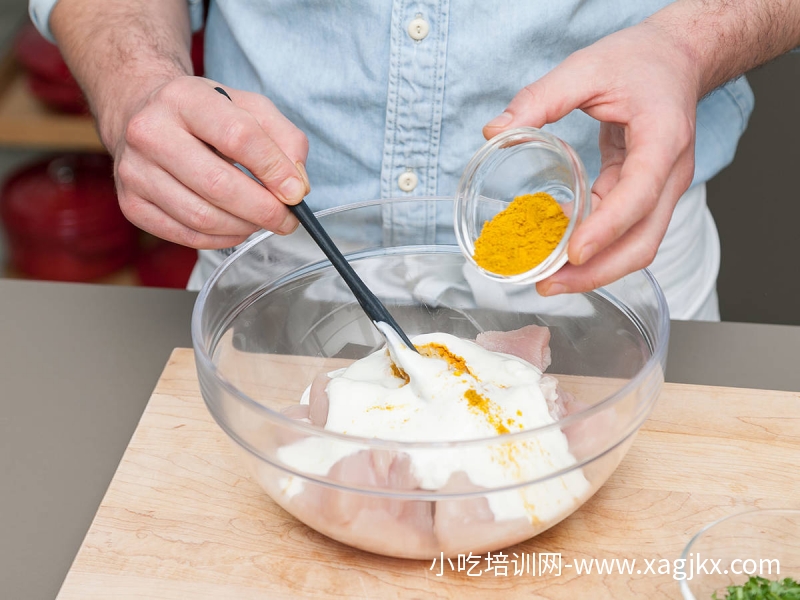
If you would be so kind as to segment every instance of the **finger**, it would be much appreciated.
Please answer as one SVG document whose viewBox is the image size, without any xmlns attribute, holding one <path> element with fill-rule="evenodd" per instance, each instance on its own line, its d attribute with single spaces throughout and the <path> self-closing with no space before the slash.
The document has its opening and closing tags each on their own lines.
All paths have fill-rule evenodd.
<svg viewBox="0 0 800 600">
<path fill-rule="evenodd" d="M 188 131 L 220 152 L 246 167 L 257 177 L 272 194 L 287 204 L 298 204 L 308 192 L 307 186 L 294 161 L 289 158 L 261 126 L 253 115 L 229 101 L 207 85 L 202 85 L 205 91 L 198 94 L 194 101 L 178 104 L 179 114 Z"/>
<path fill-rule="evenodd" d="M 596 211 L 609 191 L 616 185 L 619 179 L 621 168 L 621 157 L 619 161 L 616 160 L 602 165 L 599 175 L 591 189 L 590 201 L 592 211 Z"/>
<path fill-rule="evenodd" d="M 290 213 L 286 205 L 277 198 L 267 189 L 219 156 L 205 144 L 185 130 L 176 127 L 165 132 L 164 136 L 171 141 L 167 144 L 152 144 L 151 136 L 144 134 L 137 135 L 135 128 L 129 135 L 130 146 L 147 153 L 148 158 L 170 174 L 181 183 L 202 198 L 224 211 L 267 230 L 283 234 L 291 233 L 298 225 L 296 218 Z M 120 168 L 126 165 L 126 161 L 120 161 Z M 129 177 L 135 177 L 135 173 L 128 173 Z"/>
<path fill-rule="evenodd" d="M 174 219 L 157 206 L 141 197 L 120 197 L 120 206 L 126 217 L 137 227 L 158 237 L 178 244 L 198 249 L 209 249 L 228 248 L 239 244 L 246 240 L 248 236 L 224 235 L 217 235 L 202 233 L 192 229 Z"/>
<path fill-rule="evenodd" d="M 556 122 L 573 110 L 585 104 L 596 93 L 593 85 L 596 75 L 589 62 L 580 59 L 579 55 L 573 54 L 541 78 L 523 88 L 512 100 L 501 115 L 489 122 L 483 129 L 484 136 L 488 139 L 507 129 L 523 126 L 541 127 L 548 123 Z"/>
<path fill-rule="evenodd" d="M 626 147 L 624 127 L 620 125 L 609 123 L 600 123 L 599 144 L 601 163 L 599 175 L 592 187 L 593 192 L 597 193 L 602 198 L 612 189 L 619 179 L 621 167 L 626 155 Z"/>
<path fill-rule="evenodd" d="M 653 228 L 654 219 L 649 218 L 627 234 L 615 244 L 597 255 L 585 264 L 580 265 L 566 264 L 556 275 L 537 283 L 537 290 L 544 296 L 568 293 L 587 292 L 604 286 L 630 273 L 647 267 L 655 257 L 654 238 L 662 239 L 667 226 Z"/>
<path fill-rule="evenodd" d="M 268 98 L 260 94 L 236 90 L 232 90 L 230 93 L 236 105 L 239 106 L 253 115 L 262 129 L 270 134 L 273 139 L 278 140 L 281 148 L 288 158 L 295 163 L 300 162 L 305 164 L 308 152 L 308 140 L 304 133 L 298 128 L 282 113 L 276 107 Z"/>
<path fill-rule="evenodd" d="M 686 162 L 685 148 L 678 148 L 676 143 L 670 143 L 670 139 L 659 135 L 650 128 L 647 135 L 632 136 L 630 149 L 619 172 L 619 179 L 613 187 L 605 193 L 597 208 L 573 234 L 568 250 L 571 262 L 576 265 L 583 264 L 620 238 L 632 227 L 655 209 L 671 175 L 680 161 Z M 685 168 L 677 168 L 676 174 L 688 186 L 691 177 Z M 604 188 L 608 188 L 613 176 L 613 171 L 600 183 Z"/>
<path fill-rule="evenodd" d="M 147 198 L 172 218 L 193 230 L 206 234 L 234 236 L 248 236 L 259 230 L 259 226 L 225 211 L 206 201 L 162 169 L 140 167 L 129 160 L 120 164 L 118 169 L 120 185 L 124 193 L 132 192 Z"/>
<path fill-rule="evenodd" d="M 680 177 L 675 176 L 665 190 L 664 197 L 653 212 L 634 226 L 623 236 L 611 246 L 600 252 L 587 262 L 581 265 L 567 264 L 555 274 L 537 284 L 537 290 L 544 296 L 570 292 L 572 293 L 589 291 L 606 285 L 630 273 L 649 266 L 654 259 L 659 246 L 668 228 L 675 202 L 672 198 L 677 192 L 679 198 Z"/>
<path fill-rule="evenodd" d="M 602 167 L 598 177 L 592 187 L 592 194 L 598 198 L 599 202 L 593 205 L 593 210 L 596 210 L 602 200 L 606 197 L 619 181 L 621 170 L 621 163 L 615 163 Z"/>
<path fill-rule="evenodd" d="M 289 159 L 293 161 L 305 185 L 305 196 L 310 192 L 310 184 L 305 165 L 308 153 L 308 141 L 306 135 L 281 113 L 269 99 L 259 94 L 232 89 L 231 93 L 236 104 L 251 113 L 256 119 L 262 129 L 270 134 L 273 139 L 279 141 L 279 146 Z"/>
<path fill-rule="evenodd" d="M 618 183 L 623 162 L 624 164 L 625 152 L 624 141 L 621 127 L 604 123 L 602 123 L 600 133 L 599 145 L 601 152 L 601 165 L 599 174 L 592 187 L 592 210 L 596 210 L 603 199 L 614 187 Z"/>
</svg>

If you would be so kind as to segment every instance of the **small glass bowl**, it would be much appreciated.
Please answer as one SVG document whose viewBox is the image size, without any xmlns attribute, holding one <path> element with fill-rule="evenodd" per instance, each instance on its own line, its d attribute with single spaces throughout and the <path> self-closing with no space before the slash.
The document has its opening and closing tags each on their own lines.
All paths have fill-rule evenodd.
<svg viewBox="0 0 800 600">
<path fill-rule="evenodd" d="M 755 509 L 724 517 L 704 527 L 688 543 L 681 556 L 684 566 L 680 588 L 684 600 L 710 600 L 715 591 L 719 599 L 726 598 L 726 587 L 744 585 L 751 575 L 771 580 L 790 578 L 800 581 L 800 509 Z"/>
<path fill-rule="evenodd" d="M 488 278 L 499 282 L 534 283 L 552 275 L 567 262 L 567 247 L 573 231 L 589 215 L 591 208 L 589 179 L 579 155 L 564 141 L 537 128 L 527 127 L 509 130 L 496 136 L 483 145 L 470 160 L 459 182 L 455 203 L 454 228 L 459 247 L 469 262 Z M 546 259 L 529 271 L 512 275 L 501 275 L 484 269 L 474 260 L 475 243 L 485 223 L 507 207 L 516 196 L 546 192 L 556 200 L 569 219 L 569 224 L 561 241 Z"/>
</svg>

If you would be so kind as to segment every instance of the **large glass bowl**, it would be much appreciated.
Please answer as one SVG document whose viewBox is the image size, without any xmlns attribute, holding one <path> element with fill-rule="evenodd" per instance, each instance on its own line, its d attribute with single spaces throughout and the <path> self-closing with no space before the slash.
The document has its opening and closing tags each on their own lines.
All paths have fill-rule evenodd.
<svg viewBox="0 0 800 600">
<path fill-rule="evenodd" d="M 790 578 L 800 582 L 800 509 L 754 509 L 724 517 L 704 527 L 688 543 L 681 556 L 684 567 L 681 574 L 680 587 L 684 600 L 712 600 L 714 593 L 719 600 L 728 598 L 728 586 L 744 586 L 752 576 L 772 581 Z"/>
<path fill-rule="evenodd" d="M 382 347 L 383 340 L 335 271 L 302 229 L 285 238 L 267 233 L 242 246 L 215 271 L 200 292 L 192 318 L 192 334 L 202 395 L 215 420 L 232 441 L 254 478 L 274 501 L 310 527 L 341 542 L 376 553 L 417 559 L 492 551 L 535 536 L 577 510 L 607 480 L 622 459 L 662 388 L 669 329 L 668 310 L 662 292 L 648 271 L 636 272 L 605 288 L 589 293 L 543 298 L 532 287 L 489 281 L 464 259 L 454 239 L 452 198 L 408 198 L 365 202 L 319 213 L 320 221 L 366 283 L 379 296 L 409 336 L 438 331 L 473 339 L 482 331 L 511 331 L 533 324 L 550 328 L 552 363 L 547 372 L 558 378 L 566 405 L 558 420 L 548 426 L 486 439 L 452 442 L 400 442 L 341 435 L 291 417 L 304 391 L 320 373 L 329 372 Z M 409 488 L 393 480 L 393 467 L 419 452 L 445 467 L 455 454 L 468 451 L 513 452 L 530 445 L 551 443 L 560 438 L 572 457 L 567 465 L 538 468 L 538 474 L 495 489 L 480 488 L 463 479 L 438 490 Z M 358 456 L 362 467 L 333 468 L 321 473 L 309 459 L 305 467 L 287 459 L 286 447 L 308 438 L 342 456 Z M 544 499 L 539 516 L 523 519 L 496 519 L 490 508 L 520 496 Z"/>
</svg>

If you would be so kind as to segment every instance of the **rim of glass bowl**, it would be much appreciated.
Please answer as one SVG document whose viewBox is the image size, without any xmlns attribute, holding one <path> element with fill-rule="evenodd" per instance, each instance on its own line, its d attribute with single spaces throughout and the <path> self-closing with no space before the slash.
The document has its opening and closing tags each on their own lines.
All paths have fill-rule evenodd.
<svg viewBox="0 0 800 600">
<path fill-rule="evenodd" d="M 680 558 L 687 559 L 695 542 L 707 532 L 716 526 L 727 521 L 733 520 L 753 514 L 776 515 L 786 514 L 797 516 L 800 520 L 800 508 L 784 507 L 786 508 L 754 508 L 734 513 L 720 518 L 705 525 L 693 535 L 684 548 Z"/>
<path fill-rule="evenodd" d="M 229 394 L 248 405 L 267 418 L 307 433 L 317 435 L 321 434 L 355 444 L 398 450 L 411 449 L 423 449 L 481 446 L 490 443 L 496 443 L 499 436 L 444 442 L 431 441 L 409 442 L 354 436 L 326 430 L 297 420 L 269 408 L 242 392 L 218 371 L 209 353 L 201 342 L 203 338 L 201 326 L 203 309 L 210 290 L 231 264 L 265 239 L 276 234 L 267 231 L 246 242 L 220 264 L 201 288 L 193 309 L 191 325 L 191 333 L 195 359 L 202 368 L 213 375 L 216 380 Z M 537 436 L 547 431 L 561 428 L 582 420 L 604 410 L 626 396 L 654 371 L 657 365 L 661 365 L 668 346 L 669 330 L 669 312 L 663 292 L 650 272 L 645 269 L 639 271 L 646 278 L 655 294 L 660 317 L 656 330 L 657 339 L 651 355 L 640 370 L 622 387 L 596 404 L 544 426 L 503 435 L 503 440 L 518 441 Z M 453 201 L 453 197 L 441 196 L 421 196 L 382 199 L 359 202 L 331 208 L 315 213 L 319 218 L 345 211 L 393 202 Z M 649 402 L 641 407 L 633 421 L 637 430 L 649 412 L 653 403 Z M 572 470 L 590 462 L 609 450 L 605 448 L 594 456 L 571 465 L 567 470 Z M 215 411 L 203 395 L 204 402 L 215 420 L 220 424 Z M 627 439 L 631 434 L 629 430 L 621 440 Z M 558 474 L 549 474 L 541 479 L 546 479 Z M 226 433 L 231 434 L 225 426 Z"/>
<path fill-rule="evenodd" d="M 591 195 L 588 177 L 584 166 L 574 149 L 561 139 L 543 130 L 532 127 L 522 127 L 505 131 L 484 143 L 469 161 L 458 183 L 455 200 L 454 221 L 454 231 L 458 245 L 466 259 L 485 276 L 494 281 L 508 283 L 534 283 L 552 275 L 567 262 L 566 248 L 574 230 L 591 213 Z M 530 143 L 546 143 L 572 166 L 571 172 L 575 179 L 575 192 L 573 215 L 561 240 L 544 261 L 527 271 L 513 275 L 501 275 L 485 269 L 478 264 L 473 257 L 474 243 L 467 227 L 468 215 L 468 190 L 473 187 L 474 181 L 481 165 L 491 154 L 507 145 L 518 145 L 513 142 L 525 143 L 528 138 L 541 138 Z M 475 193 L 470 196 L 474 200 Z"/>
<path fill-rule="evenodd" d="M 682 551 L 680 558 L 685 565 L 691 550 L 697 540 L 714 527 L 729 520 L 734 520 L 749 515 L 757 514 L 774 515 L 787 514 L 797 516 L 800 520 L 800 508 L 795 508 L 788 507 L 784 508 L 757 508 L 745 510 L 724 516 L 705 525 L 693 535 Z M 682 595 L 686 599 L 695 597 L 690 588 L 688 583 L 685 579 L 680 581 L 680 587 Z"/>
</svg>

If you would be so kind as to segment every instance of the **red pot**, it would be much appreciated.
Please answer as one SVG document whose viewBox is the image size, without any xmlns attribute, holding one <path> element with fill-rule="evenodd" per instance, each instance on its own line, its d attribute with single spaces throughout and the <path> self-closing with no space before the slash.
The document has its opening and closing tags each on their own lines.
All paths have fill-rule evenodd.
<svg viewBox="0 0 800 600">
<path fill-rule="evenodd" d="M 152 287 L 185 288 L 197 260 L 197 250 L 163 240 L 154 239 L 149 247 L 143 248 L 135 262 L 135 270 L 139 281 L 142 285 Z"/>
<path fill-rule="evenodd" d="M 32 23 L 28 22 L 21 29 L 14 40 L 14 55 L 17 61 L 28 73 L 28 88 L 35 97 L 50 107 L 64 112 L 77 113 L 89 113 L 80 88 L 72 76 L 57 47 L 41 36 Z"/>
<path fill-rule="evenodd" d="M 32 73 L 27 73 L 27 80 L 28 88 L 35 97 L 53 109 L 72 114 L 89 114 L 89 109 L 86 100 L 79 86 L 55 82 L 41 77 Z"/>
<path fill-rule="evenodd" d="M 130 263 L 136 253 L 139 231 L 123 215 L 118 205 L 114 186 L 112 160 L 105 154 L 67 154 L 35 163 L 19 170 L 8 178 L 0 191 L 0 220 L 6 233 L 12 266 L 20 272 L 37 279 L 69 281 L 89 281 L 109 275 Z"/>
</svg>

